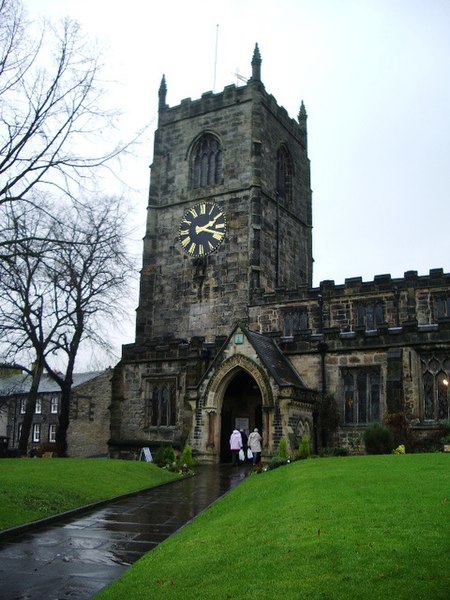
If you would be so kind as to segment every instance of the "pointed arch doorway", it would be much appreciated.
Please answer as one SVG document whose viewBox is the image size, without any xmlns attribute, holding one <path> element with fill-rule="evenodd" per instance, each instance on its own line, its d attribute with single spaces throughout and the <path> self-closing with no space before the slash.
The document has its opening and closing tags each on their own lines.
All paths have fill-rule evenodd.
<svg viewBox="0 0 450 600">
<path fill-rule="evenodd" d="M 256 427 L 262 432 L 262 397 L 260 389 L 255 379 L 246 371 L 242 369 L 238 369 L 226 387 L 223 397 L 221 411 L 220 457 L 220 463 L 231 463 L 231 453 L 229 447 L 229 439 L 233 428 L 244 429 L 248 435 Z"/>
</svg>

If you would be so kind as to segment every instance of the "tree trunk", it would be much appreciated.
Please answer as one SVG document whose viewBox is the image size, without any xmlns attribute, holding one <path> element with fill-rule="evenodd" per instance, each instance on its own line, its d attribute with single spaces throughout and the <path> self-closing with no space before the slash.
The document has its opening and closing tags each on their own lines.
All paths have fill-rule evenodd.
<svg viewBox="0 0 450 600">
<path fill-rule="evenodd" d="M 58 427 L 56 432 L 55 439 L 59 455 L 62 456 L 66 456 L 68 446 L 67 441 L 67 433 L 70 421 L 71 384 L 71 377 L 69 383 L 65 380 L 61 387 L 61 402 Z"/>
<path fill-rule="evenodd" d="M 43 371 L 43 364 L 37 362 L 34 366 L 33 371 L 32 384 L 27 397 L 26 410 L 22 424 L 21 433 L 18 446 L 19 452 L 26 454 L 28 450 L 28 444 L 38 393 L 38 389 Z"/>
</svg>

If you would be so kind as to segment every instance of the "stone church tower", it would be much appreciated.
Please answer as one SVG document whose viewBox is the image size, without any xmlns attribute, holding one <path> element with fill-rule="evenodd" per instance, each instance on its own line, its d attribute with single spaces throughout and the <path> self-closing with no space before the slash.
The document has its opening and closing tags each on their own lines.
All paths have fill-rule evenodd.
<svg viewBox="0 0 450 600">
<path fill-rule="evenodd" d="M 160 337 L 189 338 L 200 335 L 211 341 L 216 335 L 228 335 L 235 322 L 247 320 L 247 309 L 255 289 L 273 290 L 281 286 L 312 285 L 310 168 L 307 155 L 306 112 L 302 105 L 297 123 L 267 94 L 261 81 L 261 57 L 256 46 L 252 63 L 252 77 L 244 87 L 228 86 L 221 94 L 205 93 L 200 100 L 186 99 L 173 108 L 166 105 L 166 85 L 164 77 L 159 91 L 159 121 L 155 137 L 139 303 L 137 312 L 136 345 Z"/>
</svg>

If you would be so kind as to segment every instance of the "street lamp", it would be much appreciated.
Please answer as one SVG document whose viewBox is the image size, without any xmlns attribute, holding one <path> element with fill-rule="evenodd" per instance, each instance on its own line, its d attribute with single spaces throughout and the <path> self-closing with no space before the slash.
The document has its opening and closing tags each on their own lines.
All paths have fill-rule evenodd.
<svg viewBox="0 0 450 600">
<path fill-rule="evenodd" d="M 448 391 L 449 381 L 447 378 L 443 378 L 445 379 L 442 379 L 442 383 L 445 387 L 447 390 L 447 415 L 450 421 L 450 403 L 448 397 Z"/>
</svg>

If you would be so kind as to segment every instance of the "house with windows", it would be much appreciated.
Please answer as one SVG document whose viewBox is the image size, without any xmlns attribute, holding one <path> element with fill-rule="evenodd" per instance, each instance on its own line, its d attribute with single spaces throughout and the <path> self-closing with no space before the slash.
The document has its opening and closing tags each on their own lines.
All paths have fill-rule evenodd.
<svg viewBox="0 0 450 600">
<path fill-rule="evenodd" d="M 111 375 L 113 371 L 109 370 L 74 374 L 73 381 L 68 438 L 68 456 L 75 457 L 102 456 L 108 453 L 109 425 L 109 409 L 111 394 Z M 34 413 L 28 449 L 33 452 L 51 447 L 55 440 L 60 410 L 61 391 L 58 385 L 48 374 L 44 374 L 40 383 Z M 6 416 L 6 434 L 9 449 L 17 449 L 26 408 L 27 398 L 31 383 L 31 375 L 20 373 L 8 376 L 6 371 L 0 379 L 0 403 Z"/>
</svg>

